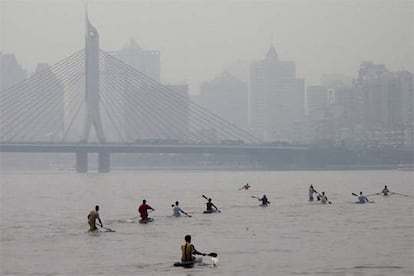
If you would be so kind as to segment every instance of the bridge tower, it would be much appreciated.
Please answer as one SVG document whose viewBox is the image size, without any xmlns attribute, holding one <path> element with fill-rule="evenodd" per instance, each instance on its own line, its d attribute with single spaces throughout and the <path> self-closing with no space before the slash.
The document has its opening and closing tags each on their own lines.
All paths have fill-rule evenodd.
<svg viewBox="0 0 414 276">
<path fill-rule="evenodd" d="M 83 134 L 80 141 L 87 144 L 89 137 L 91 128 L 94 127 L 97 139 L 99 143 L 103 144 L 107 140 L 105 140 L 99 108 L 100 101 L 99 72 L 99 35 L 97 30 L 90 22 L 86 11 L 86 25 L 85 48 L 85 96 L 86 108 Z M 81 152 L 76 152 L 76 166 L 77 172 L 84 173 L 88 171 L 88 152 L 83 151 Z M 108 172 L 110 168 L 110 161 L 109 152 L 105 151 L 100 151 L 98 154 L 98 168 L 99 172 Z"/>
<path fill-rule="evenodd" d="M 105 139 L 99 110 L 99 100 L 100 102 L 99 89 L 99 35 L 95 27 L 91 25 L 87 13 L 86 15 L 86 30 L 85 49 L 86 53 L 85 58 L 85 90 L 86 112 L 82 142 L 88 142 L 91 127 L 93 126 L 99 143 L 105 143 Z"/>
</svg>

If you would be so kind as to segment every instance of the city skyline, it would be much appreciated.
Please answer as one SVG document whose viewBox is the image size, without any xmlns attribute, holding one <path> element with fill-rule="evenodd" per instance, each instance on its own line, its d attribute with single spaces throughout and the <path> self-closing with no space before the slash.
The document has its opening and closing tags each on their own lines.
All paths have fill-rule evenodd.
<svg viewBox="0 0 414 276">
<path fill-rule="evenodd" d="M 119 49 L 132 37 L 145 49 L 153 49 L 161 52 L 161 82 L 166 83 L 189 83 L 191 95 L 197 92 L 201 83 L 219 74 L 230 64 L 242 60 L 253 61 L 262 59 L 268 48 L 273 43 L 282 60 L 292 60 L 296 63 L 298 76 L 305 79 L 306 86 L 318 84 L 322 74 L 333 73 L 355 76 L 361 62 L 368 60 L 385 65 L 393 71 L 406 70 L 413 72 L 414 56 L 413 14 L 411 1 L 403 1 L 375 3 L 350 1 L 346 3 L 319 1 L 313 6 L 306 5 L 303 1 L 296 1 L 292 4 L 282 1 L 260 2 L 255 4 L 247 2 L 231 2 L 219 3 L 214 1 L 189 3 L 173 1 L 164 2 L 156 1 L 152 4 L 142 1 L 135 3 L 121 0 L 118 6 L 112 1 L 88 1 L 88 8 L 91 20 L 100 30 L 103 50 Z M 81 48 L 84 36 L 82 31 L 85 1 L 51 3 L 44 1 L 35 3 L 3 1 L 2 6 L 1 50 L 3 54 L 13 53 L 24 68 L 32 72 L 37 63 L 45 62 L 52 64 Z M 185 23 L 192 22 L 190 14 L 195 12 L 200 16 L 193 20 L 193 29 Z M 272 24 L 283 19 L 289 24 L 282 26 Z M 52 21 L 56 28 L 41 28 Z M 325 19 L 330 19 L 331 27 L 323 27 Z M 323 47 L 325 40 L 331 40 L 327 48 Z M 225 19 L 233 19 L 227 24 L 220 25 Z M 224 11 L 231 11 L 232 15 L 227 18 Z M 123 20 L 115 21 L 116 18 L 124 14 Z M 353 15 L 353 22 L 349 22 L 349 15 Z M 127 16 L 135 12 L 134 18 Z M 313 17 L 308 15 L 316 10 Z M 308 19 L 314 20 L 304 25 Z M 273 29 L 268 26 L 278 26 Z M 24 15 L 26 21 L 21 20 Z M 338 39 L 339 32 L 342 38 Z"/>
</svg>

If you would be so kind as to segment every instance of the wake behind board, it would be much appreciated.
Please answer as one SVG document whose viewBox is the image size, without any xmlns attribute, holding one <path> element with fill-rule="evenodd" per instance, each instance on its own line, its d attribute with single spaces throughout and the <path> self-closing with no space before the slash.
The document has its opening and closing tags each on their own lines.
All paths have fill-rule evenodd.
<svg viewBox="0 0 414 276">
<path fill-rule="evenodd" d="M 139 223 L 144 224 L 146 224 L 155 220 L 152 218 L 148 218 L 145 220 L 141 220 L 143 219 L 139 220 Z"/>
</svg>

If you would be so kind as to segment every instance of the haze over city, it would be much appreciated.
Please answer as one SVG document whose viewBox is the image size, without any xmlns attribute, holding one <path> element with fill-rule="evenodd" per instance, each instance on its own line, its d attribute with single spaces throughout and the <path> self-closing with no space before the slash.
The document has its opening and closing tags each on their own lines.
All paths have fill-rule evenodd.
<svg viewBox="0 0 414 276">
<path fill-rule="evenodd" d="M 85 5 L 87 4 L 90 20 L 99 29 L 101 49 L 108 51 L 121 49 L 133 38 L 142 48 L 160 51 L 161 79 L 162 83 L 189 83 L 191 94 L 199 93 L 199 83 L 213 78 L 228 68 L 234 68 L 234 63 L 247 62 L 263 59 L 269 47 L 273 44 L 281 60 L 296 62 L 297 76 L 305 79 L 306 85 L 318 85 L 323 74 L 342 74 L 354 77 L 362 60 L 386 65 L 391 70 L 414 70 L 413 1 L 267 1 L 86 1 L 1 1 L 0 5 L 1 26 L 0 31 L 0 50 L 4 53 L 14 53 L 20 64 L 30 72 L 34 71 L 36 64 L 40 62 L 54 63 L 84 47 L 84 27 Z"/>
<path fill-rule="evenodd" d="M 0 0 L 0 275 L 149 275 L 241 275 L 361 275 L 368 276 L 414 276 L 414 0 L 50 0 Z"/>
</svg>

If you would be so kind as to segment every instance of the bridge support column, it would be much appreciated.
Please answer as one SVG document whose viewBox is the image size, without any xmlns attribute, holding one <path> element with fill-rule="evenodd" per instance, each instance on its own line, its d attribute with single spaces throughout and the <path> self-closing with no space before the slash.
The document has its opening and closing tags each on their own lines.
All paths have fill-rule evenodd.
<svg viewBox="0 0 414 276">
<path fill-rule="evenodd" d="M 88 153 L 86 152 L 76 152 L 76 171 L 79 173 L 86 173 L 88 170 Z"/>
<path fill-rule="evenodd" d="M 98 171 L 101 172 L 109 172 L 110 170 L 110 153 L 106 151 L 103 151 L 98 153 Z"/>
</svg>

